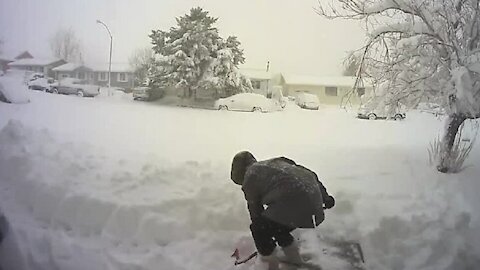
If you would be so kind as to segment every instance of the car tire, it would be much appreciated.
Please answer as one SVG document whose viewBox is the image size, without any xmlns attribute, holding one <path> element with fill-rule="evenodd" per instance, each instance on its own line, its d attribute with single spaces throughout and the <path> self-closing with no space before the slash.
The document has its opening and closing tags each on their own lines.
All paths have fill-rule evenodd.
<svg viewBox="0 0 480 270">
<path fill-rule="evenodd" d="M 225 105 L 220 105 L 218 109 L 221 110 L 228 110 L 228 107 Z"/>
<path fill-rule="evenodd" d="M 57 94 L 59 94 L 59 92 L 57 88 L 52 88 L 52 93 Z"/>
<path fill-rule="evenodd" d="M 77 96 L 79 97 L 83 97 L 86 95 L 84 93 L 80 88 L 77 92 Z"/>
<path fill-rule="evenodd" d="M 394 120 L 397 121 L 403 120 L 403 116 L 399 114 L 397 114 L 394 116 Z"/>
<path fill-rule="evenodd" d="M 372 113 L 368 114 L 368 119 L 371 120 L 376 120 L 377 118 L 376 114 Z"/>
<path fill-rule="evenodd" d="M 252 112 L 262 112 L 262 109 L 259 107 L 253 107 Z"/>
</svg>

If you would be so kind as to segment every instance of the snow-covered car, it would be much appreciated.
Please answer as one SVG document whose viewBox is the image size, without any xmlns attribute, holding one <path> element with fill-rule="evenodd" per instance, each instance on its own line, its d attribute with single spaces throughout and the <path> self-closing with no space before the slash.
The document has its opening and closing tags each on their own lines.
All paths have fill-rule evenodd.
<svg viewBox="0 0 480 270">
<path fill-rule="evenodd" d="M 7 72 L 7 73 L 0 77 L 0 102 L 20 104 L 27 103 L 30 101 L 27 91 L 27 87 L 23 82 L 24 75 L 21 75 Z"/>
<path fill-rule="evenodd" d="M 28 82 L 33 81 L 39 78 L 43 78 L 46 76 L 42 73 L 41 73 L 35 72 L 37 73 L 32 73 L 26 76 L 26 80 L 27 84 Z"/>
<path fill-rule="evenodd" d="M 162 98 L 165 94 L 165 90 L 163 89 L 155 89 L 145 86 L 140 86 L 142 87 L 137 87 L 132 90 L 133 98 L 134 100 L 149 101 L 153 101 Z"/>
<path fill-rule="evenodd" d="M 433 114 L 437 116 L 446 114 L 446 110 L 440 105 L 436 103 L 426 102 L 422 102 L 417 105 L 416 109 L 422 112 Z"/>
<path fill-rule="evenodd" d="M 358 109 L 357 117 L 361 119 L 368 119 L 372 120 L 381 119 L 387 119 L 402 120 L 406 118 L 405 106 L 399 103 L 395 105 L 390 105 L 386 104 L 383 98 L 376 97 L 371 99 L 366 103 L 360 106 L 359 111 Z"/>
<path fill-rule="evenodd" d="M 282 109 L 282 105 L 280 102 L 267 98 L 261 94 L 251 93 L 241 93 L 225 98 L 221 98 L 216 101 L 214 105 L 214 108 L 221 110 L 243 111 L 254 112 L 266 112 L 277 111 Z"/>
<path fill-rule="evenodd" d="M 53 78 L 50 78 L 40 77 L 38 78 L 28 82 L 27 85 L 28 85 L 28 89 L 35 90 L 46 91 L 51 92 L 51 88 L 55 81 Z"/>
<path fill-rule="evenodd" d="M 51 89 L 52 93 L 63 94 L 74 94 L 80 97 L 94 97 L 100 93 L 100 87 L 96 85 L 90 84 L 84 80 L 73 78 L 65 78 L 56 83 L 52 84 Z"/>
<path fill-rule="evenodd" d="M 317 96 L 313 94 L 303 92 L 298 94 L 295 100 L 295 103 L 301 108 L 305 109 L 318 110 L 320 105 L 320 102 Z"/>
</svg>

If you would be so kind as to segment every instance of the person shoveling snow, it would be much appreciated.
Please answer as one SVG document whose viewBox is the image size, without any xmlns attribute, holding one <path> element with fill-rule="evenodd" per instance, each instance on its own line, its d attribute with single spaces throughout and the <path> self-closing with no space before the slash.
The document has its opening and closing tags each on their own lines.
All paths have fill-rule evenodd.
<svg viewBox="0 0 480 270">
<path fill-rule="evenodd" d="M 335 198 L 329 194 L 314 172 L 285 157 L 275 158 L 263 161 L 257 161 L 249 151 L 243 151 L 236 154 L 232 161 L 231 178 L 234 183 L 242 186 L 251 220 L 250 230 L 253 237 L 258 254 L 255 264 L 255 270 L 278 270 L 281 262 L 284 269 L 296 269 L 304 263 L 299 252 L 299 247 L 291 233 L 295 228 L 314 228 L 324 221 L 324 210 L 335 206 Z M 280 260 L 275 252 L 278 243 L 287 258 Z"/>
</svg>

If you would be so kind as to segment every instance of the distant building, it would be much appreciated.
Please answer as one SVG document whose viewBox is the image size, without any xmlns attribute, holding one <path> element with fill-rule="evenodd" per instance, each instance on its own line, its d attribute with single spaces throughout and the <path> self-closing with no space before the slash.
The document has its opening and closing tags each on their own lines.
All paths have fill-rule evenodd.
<svg viewBox="0 0 480 270">
<path fill-rule="evenodd" d="M 267 95 L 268 91 L 272 88 L 272 73 L 269 72 L 264 69 L 240 69 L 240 73 L 250 79 L 253 88 L 253 92 L 258 94 Z"/>
<path fill-rule="evenodd" d="M 301 92 L 305 92 L 317 95 L 321 103 L 324 104 L 340 105 L 348 100 L 345 98 L 349 98 L 348 102 L 355 104 L 359 104 L 361 101 L 361 95 L 370 94 L 373 90 L 371 84 L 365 81 L 357 89 L 357 93 L 354 95 L 348 95 L 352 90 L 355 84 L 356 77 L 344 76 L 324 77 L 297 75 L 290 75 L 282 74 L 281 84 L 283 85 L 283 92 L 284 96 L 295 96 Z"/>
<path fill-rule="evenodd" d="M 64 78 L 76 78 L 89 81 L 92 82 L 94 81 L 94 74 L 93 69 L 90 68 L 82 64 L 70 63 L 66 63 L 62 65 L 54 68 L 53 67 L 54 74 L 55 72 L 54 78 L 58 80 L 60 80 Z"/>
<path fill-rule="evenodd" d="M 50 77 L 54 76 L 53 68 L 57 67 L 66 63 L 66 61 L 59 59 L 51 59 L 29 58 L 23 58 L 18 60 L 11 62 L 7 64 L 8 68 L 28 71 L 42 73 Z"/>
<path fill-rule="evenodd" d="M 15 57 L 14 56 L 14 60 L 29 59 L 35 58 L 27 51 L 23 51 L 25 52 L 22 52 Z"/>
<path fill-rule="evenodd" d="M 111 87 L 120 87 L 126 89 L 130 89 L 134 87 L 134 76 L 133 71 L 128 64 L 124 64 L 112 63 L 111 72 Z M 106 64 L 98 65 L 93 67 L 95 84 L 102 86 L 108 86 L 108 76 L 109 66 L 107 62 Z"/>
<path fill-rule="evenodd" d="M 14 60 L 5 56 L 1 55 L 0 56 L 0 71 L 5 72 L 8 68 L 8 64 L 14 61 Z"/>
<path fill-rule="evenodd" d="M 99 66 L 94 66 L 82 64 L 72 63 L 67 63 L 52 69 L 55 73 L 55 78 L 59 80 L 67 77 L 88 80 L 90 83 L 101 86 L 108 86 L 108 64 Z M 134 76 L 131 70 L 128 65 L 112 64 L 111 75 L 111 87 L 120 87 L 125 89 L 129 89 L 134 87 Z"/>
<path fill-rule="evenodd" d="M 27 51 L 25 51 L 21 53 L 14 57 L 13 56 L 9 56 L 2 54 L 0 54 L 0 71 L 7 72 L 5 71 L 9 68 L 8 64 L 13 62 L 17 60 L 26 59 L 30 59 L 34 57 Z"/>
</svg>

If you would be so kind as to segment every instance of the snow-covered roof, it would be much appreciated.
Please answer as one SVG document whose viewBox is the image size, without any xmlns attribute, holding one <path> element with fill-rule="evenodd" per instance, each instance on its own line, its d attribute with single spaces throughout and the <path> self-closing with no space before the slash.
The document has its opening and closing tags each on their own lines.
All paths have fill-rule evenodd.
<svg viewBox="0 0 480 270">
<path fill-rule="evenodd" d="M 251 79 L 268 80 L 269 80 L 272 78 L 272 74 L 269 72 L 263 69 L 241 69 L 239 70 L 241 74 Z"/>
<path fill-rule="evenodd" d="M 64 72 L 73 71 L 81 67 L 88 69 L 92 69 L 82 64 L 78 63 L 67 63 L 60 66 L 56 67 L 51 70 L 56 71 Z"/>
<path fill-rule="evenodd" d="M 112 63 L 111 72 L 133 72 L 132 68 L 131 67 L 128 63 Z M 94 71 L 99 72 L 108 72 L 109 68 L 109 63 L 100 63 L 98 64 L 90 65 Z"/>
<path fill-rule="evenodd" d="M 34 58 L 24 58 L 26 59 L 21 59 L 8 64 L 10 66 L 45 66 L 59 61 L 63 61 L 60 59 L 52 59 Z"/>
<path fill-rule="evenodd" d="M 288 75 L 282 74 L 286 84 L 291 85 L 302 85 L 325 86 L 340 86 L 353 87 L 356 81 L 356 77 L 346 76 L 318 76 L 296 75 L 292 75 L 290 74 Z M 368 80 L 364 79 L 364 85 L 369 86 L 371 85 Z"/>
</svg>

